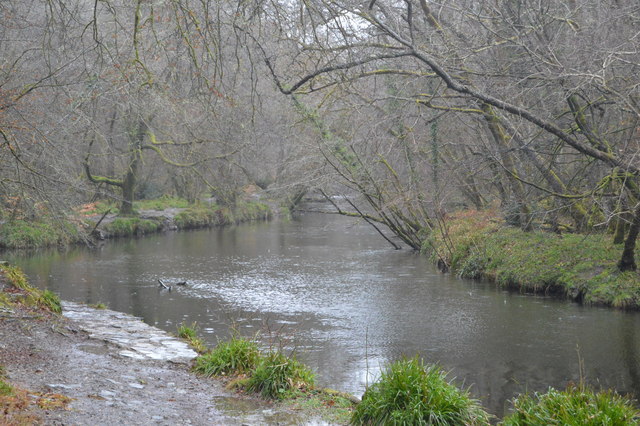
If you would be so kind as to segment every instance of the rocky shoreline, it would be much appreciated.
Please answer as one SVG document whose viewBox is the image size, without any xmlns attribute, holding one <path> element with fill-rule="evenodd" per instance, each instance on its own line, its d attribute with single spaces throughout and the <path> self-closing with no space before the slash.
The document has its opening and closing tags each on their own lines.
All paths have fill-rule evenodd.
<svg viewBox="0 0 640 426">
<path fill-rule="evenodd" d="M 72 399 L 61 408 L 43 407 L 34 403 L 25 408 L 36 424 L 90 424 L 94 425 L 137 424 L 179 425 L 198 424 L 218 425 L 289 424 L 317 424 L 322 423 L 264 400 L 226 390 L 220 381 L 202 378 L 190 372 L 190 361 L 196 354 L 184 342 L 129 315 L 108 310 L 96 309 L 81 305 L 64 303 L 64 316 L 36 315 L 21 309 L 3 310 L 0 314 L 0 365 L 4 366 L 6 379 L 16 388 L 25 389 L 33 400 L 39 395 L 57 395 Z M 5 413 L 4 423 L 12 424 L 12 418 Z"/>
</svg>

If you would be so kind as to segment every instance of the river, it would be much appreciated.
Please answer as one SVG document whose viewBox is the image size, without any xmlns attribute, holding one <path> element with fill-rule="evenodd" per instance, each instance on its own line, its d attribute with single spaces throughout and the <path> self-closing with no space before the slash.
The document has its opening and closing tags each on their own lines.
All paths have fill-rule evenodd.
<svg viewBox="0 0 640 426">
<path fill-rule="evenodd" d="M 385 362 L 419 354 L 428 362 L 440 363 L 460 385 L 468 386 L 489 411 L 501 416 L 513 395 L 527 391 L 544 391 L 550 386 L 561 387 L 584 376 L 590 383 L 640 395 L 640 313 L 581 306 L 574 303 L 498 290 L 492 284 L 459 279 L 449 274 L 440 274 L 426 258 L 407 250 L 393 250 L 373 229 L 352 219 L 333 215 L 308 213 L 290 221 L 276 221 L 209 230 L 170 233 L 129 240 L 110 241 L 98 249 L 73 248 L 64 252 L 44 251 L 28 256 L 4 257 L 23 268 L 34 285 L 54 291 L 67 301 L 106 304 L 110 309 L 135 314 L 148 323 L 174 333 L 180 324 L 197 322 L 203 337 L 211 344 L 229 336 L 231 326 L 244 335 L 259 334 L 262 345 L 283 346 L 316 371 L 319 384 L 361 395 Z M 158 278 L 170 284 L 187 280 L 188 286 L 174 286 L 171 292 L 158 288 Z M 581 375 L 580 359 L 585 365 Z"/>
</svg>

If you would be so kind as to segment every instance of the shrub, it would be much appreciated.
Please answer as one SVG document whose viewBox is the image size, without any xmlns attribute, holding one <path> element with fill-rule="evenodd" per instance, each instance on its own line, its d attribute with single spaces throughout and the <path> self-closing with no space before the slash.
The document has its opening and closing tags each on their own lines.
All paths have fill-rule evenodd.
<svg viewBox="0 0 640 426">
<path fill-rule="evenodd" d="M 284 399 L 292 390 L 310 388 L 314 383 L 314 375 L 310 369 L 297 361 L 295 358 L 291 358 L 278 351 L 272 351 L 264 356 L 247 382 L 247 390 L 259 393 L 265 398 L 278 399 Z"/>
<path fill-rule="evenodd" d="M 520 425 L 621 425 L 639 424 L 640 420 L 640 412 L 633 406 L 629 400 L 611 391 L 596 392 L 591 389 L 580 386 L 570 386 L 567 390 L 561 391 L 551 388 L 544 394 L 535 393 L 531 395 L 527 394 L 519 396 L 512 401 L 514 413 L 506 417 L 502 424 L 515 426 Z"/>
<path fill-rule="evenodd" d="M 416 358 L 398 361 L 389 365 L 383 371 L 379 380 L 367 389 L 360 404 L 356 408 L 351 419 L 352 424 L 430 425 L 482 425 L 489 424 L 489 415 L 481 407 L 478 402 L 470 397 L 468 392 L 460 389 L 445 379 L 447 375 L 437 366 L 432 365 L 426 366 Z"/>
<path fill-rule="evenodd" d="M 194 370 L 208 377 L 222 375 L 247 373 L 253 370 L 257 365 L 260 355 L 259 349 L 257 343 L 240 337 L 234 336 L 230 341 L 220 343 L 212 351 L 197 358 Z"/>
</svg>

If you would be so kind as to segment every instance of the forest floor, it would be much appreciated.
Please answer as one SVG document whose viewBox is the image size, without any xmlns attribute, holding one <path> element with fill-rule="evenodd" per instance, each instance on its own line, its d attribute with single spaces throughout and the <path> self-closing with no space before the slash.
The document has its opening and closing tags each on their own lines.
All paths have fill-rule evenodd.
<svg viewBox="0 0 640 426">
<path fill-rule="evenodd" d="M 122 344 L 116 344 L 91 328 L 87 332 L 86 319 L 64 317 L 16 307 L 0 311 L 0 365 L 4 367 L 3 378 L 13 389 L 12 396 L 0 395 L 0 424 L 45 424 L 49 425 L 76 424 L 106 425 L 123 424 L 162 424 L 171 425 L 204 424 L 211 425 L 296 424 L 323 423 L 264 400 L 226 390 L 220 381 L 202 378 L 190 372 L 188 363 L 129 356 Z M 118 324 L 112 324 L 115 331 Z"/>
</svg>

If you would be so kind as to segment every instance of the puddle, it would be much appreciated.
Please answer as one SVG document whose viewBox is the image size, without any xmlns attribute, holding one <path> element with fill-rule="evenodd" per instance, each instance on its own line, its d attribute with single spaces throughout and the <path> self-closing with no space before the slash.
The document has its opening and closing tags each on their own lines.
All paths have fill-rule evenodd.
<svg viewBox="0 0 640 426">
<path fill-rule="evenodd" d="M 86 344 L 84 345 L 79 345 L 78 348 L 80 350 L 87 353 L 101 355 L 107 354 L 110 352 L 108 347 L 104 345 L 96 345 Z"/>
</svg>

